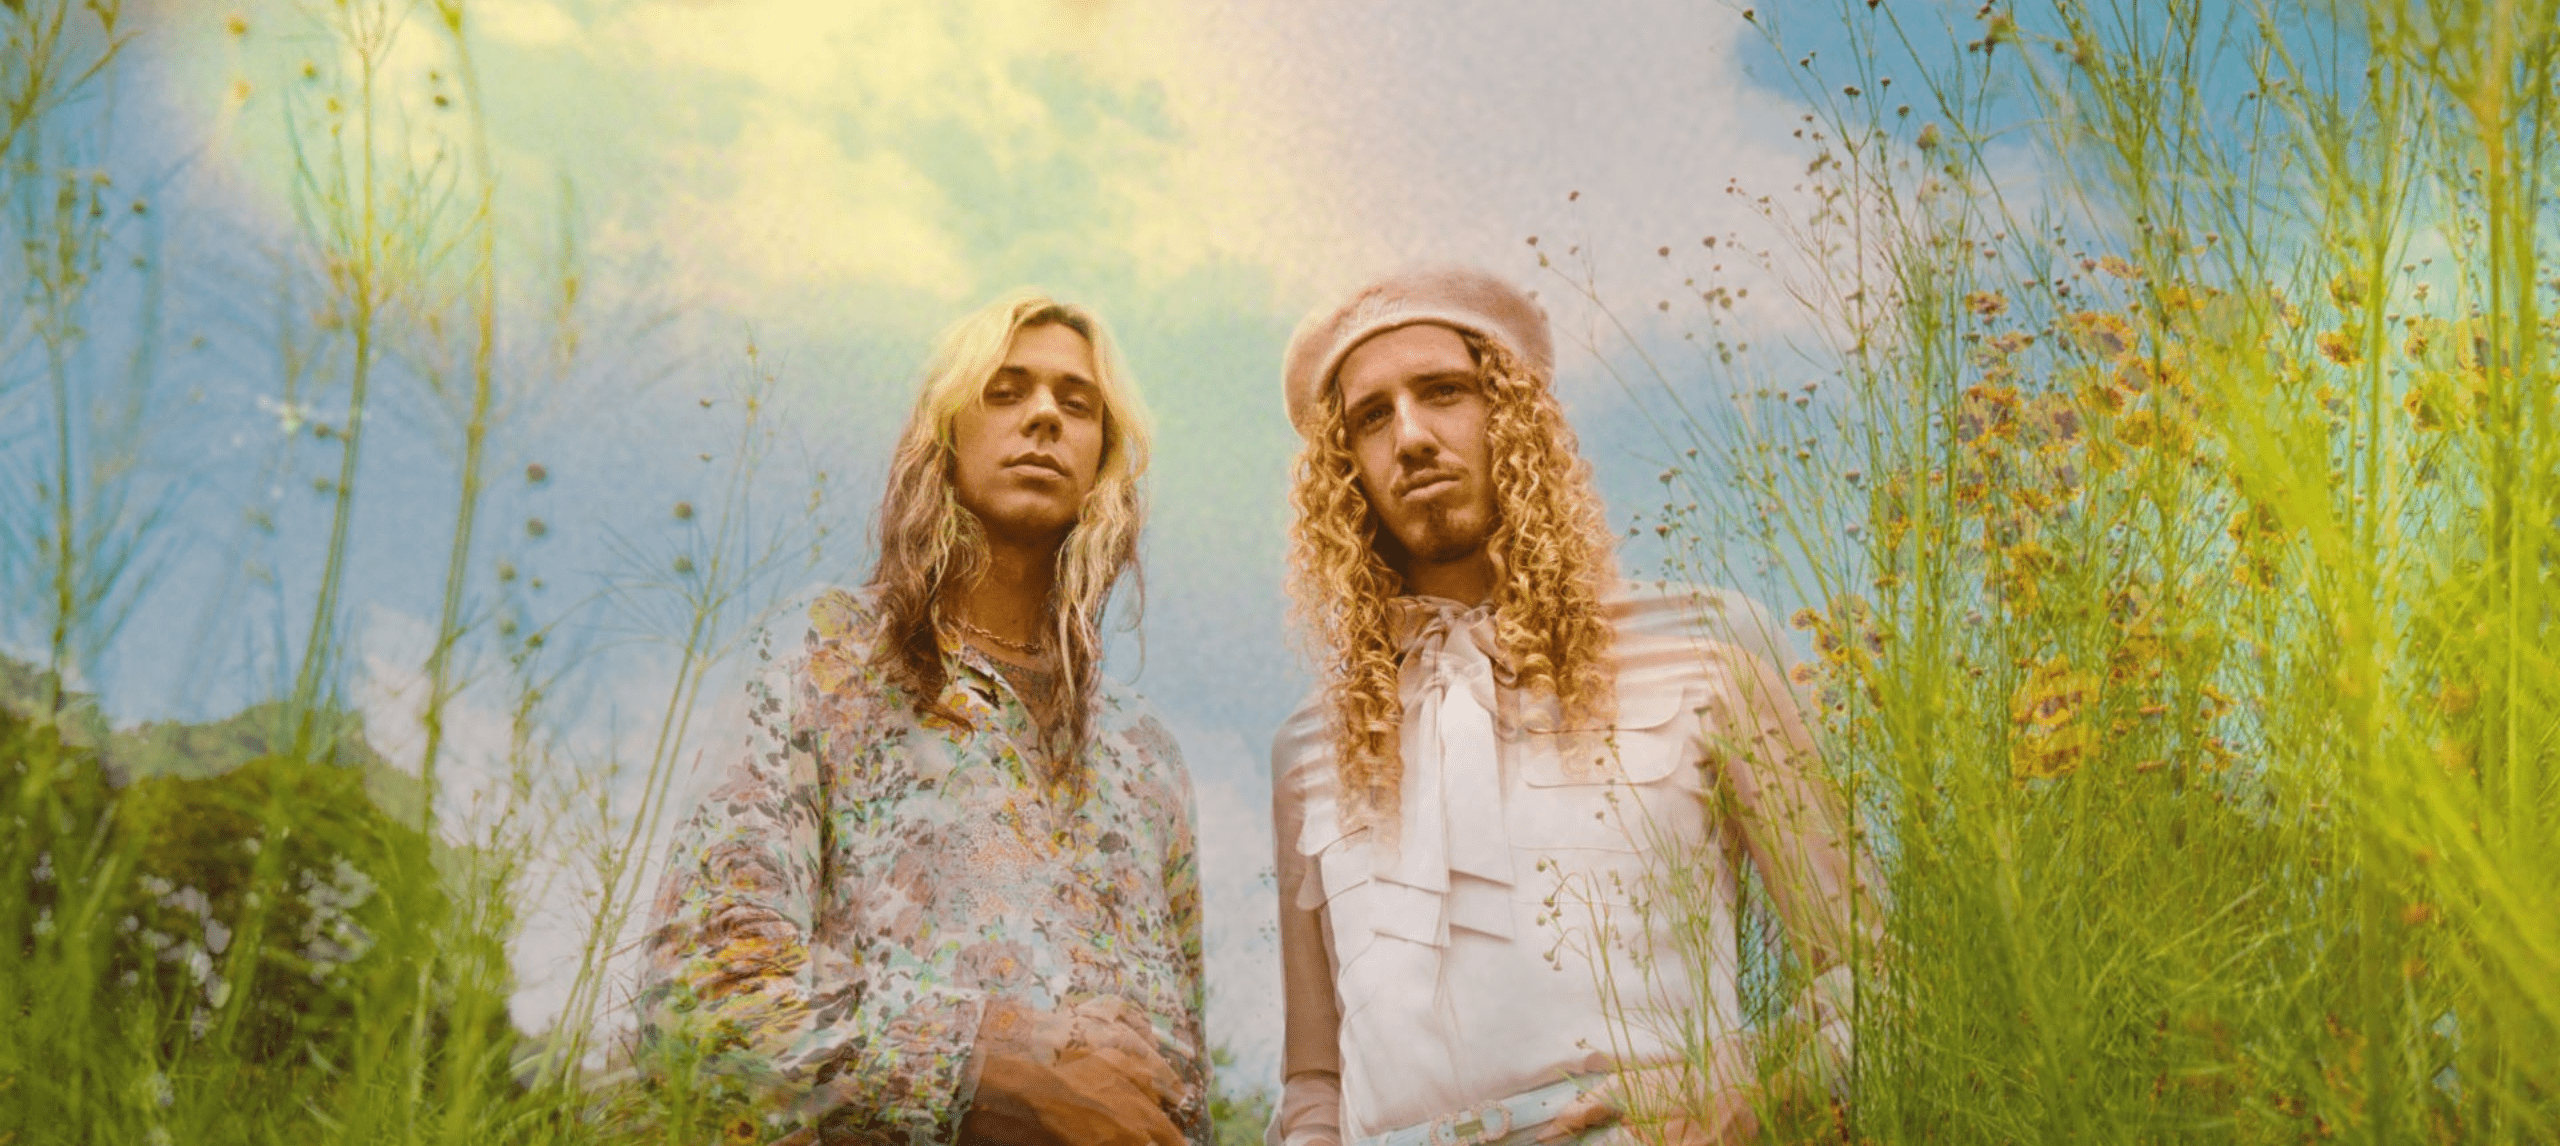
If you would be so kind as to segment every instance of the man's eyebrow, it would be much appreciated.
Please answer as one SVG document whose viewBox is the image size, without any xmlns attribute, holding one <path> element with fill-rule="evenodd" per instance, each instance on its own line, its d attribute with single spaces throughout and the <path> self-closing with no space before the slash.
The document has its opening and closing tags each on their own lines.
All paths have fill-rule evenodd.
<svg viewBox="0 0 2560 1146">
<path fill-rule="evenodd" d="M 1079 386 L 1099 390 L 1099 382 L 1080 373 L 1071 370 L 1051 373 L 1058 384 Z M 1011 364 L 1003 364 L 998 367 L 991 378 L 1028 379 L 1035 377 L 1035 372 L 1027 367 Z"/>
</svg>

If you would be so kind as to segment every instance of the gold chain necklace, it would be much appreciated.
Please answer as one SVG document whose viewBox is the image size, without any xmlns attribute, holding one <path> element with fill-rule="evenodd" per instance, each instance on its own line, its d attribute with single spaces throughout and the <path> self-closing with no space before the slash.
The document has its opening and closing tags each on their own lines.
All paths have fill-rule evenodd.
<svg viewBox="0 0 2560 1146">
<path fill-rule="evenodd" d="M 996 634 L 962 617 L 954 617 L 952 621 L 968 635 L 983 639 L 1024 656 L 1035 658 L 1045 661 L 1048 656 L 1047 648 L 1041 644 L 1016 641 Z"/>
</svg>

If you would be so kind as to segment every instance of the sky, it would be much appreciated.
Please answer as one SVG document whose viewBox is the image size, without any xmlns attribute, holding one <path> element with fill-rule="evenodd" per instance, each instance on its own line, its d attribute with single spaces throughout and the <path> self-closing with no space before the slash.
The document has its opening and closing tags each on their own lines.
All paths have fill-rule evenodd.
<svg viewBox="0 0 2560 1146">
<path fill-rule="evenodd" d="M 421 197 L 376 204 L 387 216 L 414 208 L 426 281 L 459 281 L 477 135 L 458 111 L 478 92 L 498 224 L 501 403 L 467 616 L 479 626 L 453 734 L 451 803 L 496 800 L 508 730 L 502 633 L 548 627 L 561 666 L 554 748 L 579 781 L 623 793 L 666 695 L 674 654 L 647 634 L 664 605 L 609 596 L 617 575 L 701 541 L 675 503 L 717 505 L 751 370 L 773 375 L 758 409 L 775 436 L 749 503 L 763 521 L 791 511 L 824 472 L 828 544 L 765 579 L 779 597 L 863 578 L 869 511 L 928 346 L 941 325 L 1007 288 L 1029 283 L 1094 307 L 1115 332 L 1157 422 L 1142 629 L 1115 638 L 1109 670 L 1147 696 L 1177 734 L 1196 784 L 1208 901 L 1212 1032 L 1252 1078 L 1275 1069 L 1279 1022 L 1270 916 L 1267 742 L 1311 680 L 1288 631 L 1281 583 L 1292 433 L 1281 411 L 1277 367 L 1288 333 L 1312 305 L 1375 274 L 1414 261 L 1472 261 L 1537 290 L 1559 326 L 1559 390 L 1616 521 L 1656 507 L 1669 454 L 1652 380 L 1624 381 L 1645 349 L 1688 391 L 1730 384 L 1681 357 L 1681 335 L 1703 328 L 1693 281 L 1764 286 L 1727 318 L 1780 340 L 1801 326 L 1758 272 L 1705 237 L 1766 241 L 1751 197 L 1789 194 L 1808 162 L 1789 64 L 1734 7 L 1690 1 L 1333 4 L 1148 0 L 468 0 L 461 56 L 425 6 L 395 6 L 374 79 L 381 170 L 412 172 Z M 291 334 L 326 309 L 316 279 L 285 273 L 328 220 L 310 191 L 331 172 L 330 143 L 355 138 L 356 58 L 324 8 L 249 0 L 146 7 L 111 102 L 70 109 L 109 128 L 83 147 L 152 208 L 124 222 L 114 243 L 165 268 L 151 285 L 100 288 L 101 355 L 155 315 L 154 421 L 132 438 L 176 510 L 149 583 L 90 677 L 124 719 L 214 716 L 275 690 L 306 630 L 338 454 L 309 427 L 343 424 L 349 398 L 325 362 L 297 376 Z M 386 369 L 369 418 L 348 567 L 346 692 L 389 757 L 416 766 L 419 696 L 454 509 L 456 331 L 438 328 Z M 542 870 L 518 956 L 518 1022 L 538 1028 L 559 1006 L 581 890 L 565 863 Z M 735 673 L 721 669 L 698 707 L 680 791 L 736 736 Z M 1647 530 L 1621 557 L 1639 575 L 1660 559 Z M 1837 42 L 1811 22 L 1789 44 Z"/>
</svg>

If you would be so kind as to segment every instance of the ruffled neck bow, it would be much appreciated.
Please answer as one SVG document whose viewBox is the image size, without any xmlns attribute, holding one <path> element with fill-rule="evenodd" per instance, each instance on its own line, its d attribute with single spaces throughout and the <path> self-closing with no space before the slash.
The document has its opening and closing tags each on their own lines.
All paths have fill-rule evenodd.
<svg viewBox="0 0 2560 1146">
<path fill-rule="evenodd" d="M 1449 927 L 1456 926 L 1508 938 L 1512 933 L 1509 887 L 1516 879 L 1503 801 L 1500 747 L 1503 726 L 1496 661 L 1499 651 L 1490 603 L 1470 607 L 1437 597 L 1407 596 L 1389 600 L 1387 622 L 1402 657 L 1400 691 L 1404 704 L 1399 746 L 1402 765 L 1396 840 L 1375 853 L 1374 878 L 1419 892 L 1436 902 L 1431 918 L 1410 921 L 1429 928 L 1428 942 L 1445 946 Z M 1420 908 L 1421 895 L 1407 901 Z"/>
</svg>

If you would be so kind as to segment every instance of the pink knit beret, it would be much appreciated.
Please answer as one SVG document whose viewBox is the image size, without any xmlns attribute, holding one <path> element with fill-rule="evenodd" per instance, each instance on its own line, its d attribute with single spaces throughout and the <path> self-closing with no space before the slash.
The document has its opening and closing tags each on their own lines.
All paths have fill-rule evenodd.
<svg viewBox="0 0 2560 1146">
<path fill-rule="evenodd" d="M 1553 349 L 1547 318 L 1538 302 L 1508 282 L 1476 267 L 1426 266 L 1399 271 L 1366 285 L 1335 305 L 1313 312 L 1297 327 L 1284 358 L 1284 383 L 1287 414 L 1302 436 L 1311 433 L 1319 418 L 1323 393 L 1343 361 L 1363 340 L 1391 330 L 1417 324 L 1437 324 L 1500 342 L 1541 381 L 1552 379 Z"/>
</svg>

